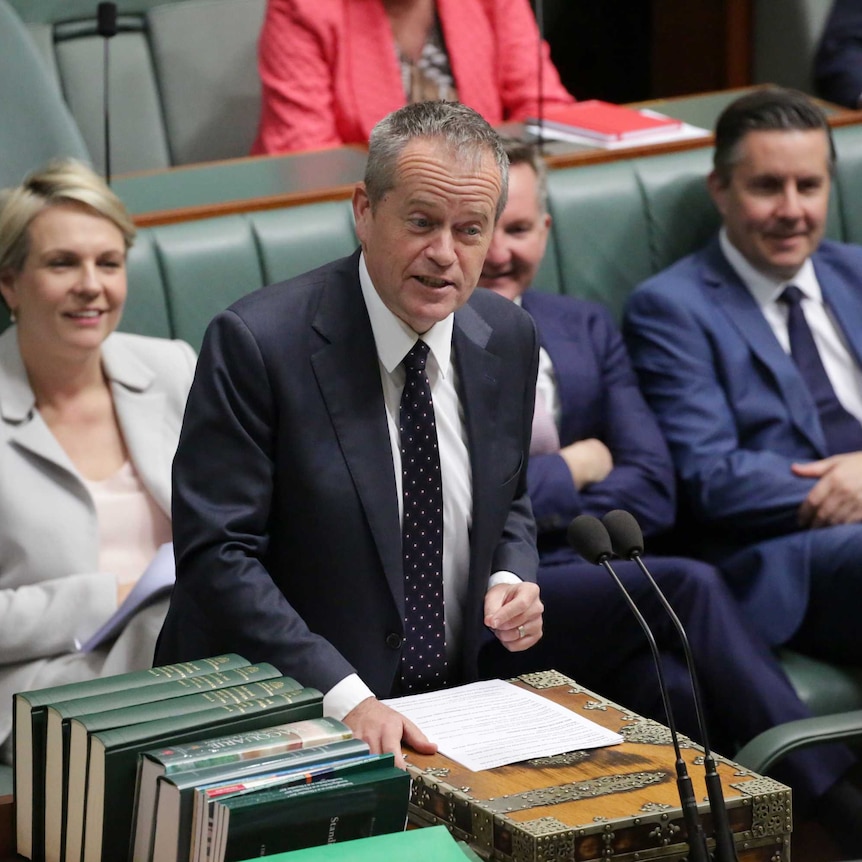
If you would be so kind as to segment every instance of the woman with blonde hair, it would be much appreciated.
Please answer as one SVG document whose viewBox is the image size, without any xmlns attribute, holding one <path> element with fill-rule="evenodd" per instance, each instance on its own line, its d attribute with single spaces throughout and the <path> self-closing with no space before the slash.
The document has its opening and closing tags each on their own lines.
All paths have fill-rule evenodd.
<svg viewBox="0 0 862 862">
<path fill-rule="evenodd" d="M 166 604 L 156 602 L 134 616 L 116 638 L 88 652 L 78 649 L 113 615 L 160 547 L 170 542 L 170 469 L 195 362 L 194 351 L 185 343 L 116 332 L 126 297 L 126 256 L 136 234 L 131 218 L 118 198 L 96 174 L 80 163 L 64 160 L 29 176 L 21 186 L 0 194 L 0 292 L 13 324 L 0 334 L 0 742 L 6 740 L 0 758 L 9 761 L 12 693 L 148 667 Z"/>
</svg>

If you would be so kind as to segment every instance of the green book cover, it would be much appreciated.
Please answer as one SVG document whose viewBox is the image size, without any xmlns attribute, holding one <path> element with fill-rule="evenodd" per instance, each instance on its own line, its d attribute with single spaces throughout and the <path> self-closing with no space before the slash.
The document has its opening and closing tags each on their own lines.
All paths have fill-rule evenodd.
<svg viewBox="0 0 862 862">
<path fill-rule="evenodd" d="M 323 695 L 316 689 L 306 688 L 271 697 L 218 706 L 202 712 L 180 713 L 168 718 L 95 732 L 90 737 L 89 752 L 82 775 L 72 772 L 74 747 L 70 750 L 69 805 L 66 839 L 66 859 L 98 862 L 102 859 L 124 859 L 129 851 L 138 755 L 141 751 L 173 742 L 182 743 L 229 728 L 238 733 L 269 725 L 321 716 Z M 72 720 L 72 745 L 80 722 L 80 717 Z"/>
<path fill-rule="evenodd" d="M 147 862 L 152 859 L 161 862 L 187 861 L 202 843 L 208 831 L 209 812 L 214 801 L 223 798 L 226 793 L 240 793 L 250 780 L 295 780 L 299 774 L 307 783 L 324 776 L 324 771 L 347 761 L 354 762 L 371 757 L 367 743 L 358 739 L 350 739 L 288 752 L 278 757 L 223 765 L 162 776 L 158 778 L 155 808 L 147 823 L 138 809 L 132 862 Z M 146 844 L 148 827 L 150 842 Z"/>
<path fill-rule="evenodd" d="M 151 858 L 150 848 L 154 839 L 154 822 L 164 831 L 162 814 L 155 818 L 156 809 L 162 807 L 162 793 L 176 801 L 174 794 L 184 795 L 182 805 L 187 804 L 188 790 L 195 787 L 280 769 L 317 763 L 322 760 L 347 757 L 368 752 L 368 744 L 353 738 L 350 729 L 341 722 L 331 718 L 321 717 L 263 729 L 258 732 L 220 737 L 170 749 L 143 752 L 139 757 L 133 839 L 133 859 L 137 862 Z M 232 756 L 212 765 L 180 770 L 181 767 L 209 762 L 214 748 L 230 744 L 234 750 Z M 248 759 L 243 754 L 261 753 Z"/>
<path fill-rule="evenodd" d="M 143 757 L 157 762 L 162 765 L 165 774 L 236 763 L 240 761 L 280 754 L 296 749 L 353 737 L 350 728 L 342 722 L 330 717 L 320 717 L 304 721 L 263 728 L 249 733 L 232 733 L 208 739 L 197 740 L 187 745 L 176 745 L 144 752 Z"/>
<path fill-rule="evenodd" d="M 378 768 L 321 780 L 312 784 L 285 787 L 231 798 L 215 804 L 212 850 L 214 862 L 235 862 L 272 853 L 402 831 L 405 826 L 410 783 L 409 775 L 396 767 L 387 765 Z"/>
<path fill-rule="evenodd" d="M 174 679 L 166 682 L 62 701 L 47 706 L 44 807 L 45 815 L 45 862 L 62 862 L 63 832 L 65 820 L 65 790 L 68 778 L 70 733 L 70 718 L 78 716 L 90 716 L 97 713 L 108 723 L 95 723 L 92 728 L 134 723 L 134 714 L 129 711 L 138 706 L 143 721 L 160 717 L 149 708 L 150 703 L 163 702 L 165 715 L 173 715 L 178 708 L 167 703 L 168 699 L 194 694 L 201 695 L 200 708 L 206 708 L 220 702 L 232 702 L 271 695 L 270 687 L 249 684 L 280 677 L 280 672 L 270 663 L 228 669 L 224 671 Z M 290 678 L 282 678 L 290 681 L 294 690 L 302 687 Z M 225 690 L 224 696 L 216 693 L 220 688 Z"/>
<path fill-rule="evenodd" d="M 444 826 L 433 826 L 386 834 L 329 845 L 322 845 L 294 851 L 255 858 L 255 862 L 380 862 L 389 858 L 401 862 L 461 862 L 481 859 L 467 845 L 455 840 Z M 254 862 L 251 858 L 241 862 Z"/>
<path fill-rule="evenodd" d="M 34 812 L 44 811 L 44 776 L 45 736 L 47 724 L 46 707 L 52 703 L 133 687 L 154 685 L 170 680 L 248 665 L 249 661 L 236 654 L 227 654 L 200 660 L 186 662 L 17 693 L 13 697 L 14 793 L 16 801 L 16 849 L 19 854 L 37 860 L 44 857 L 44 824 L 41 816 L 34 818 Z"/>
</svg>

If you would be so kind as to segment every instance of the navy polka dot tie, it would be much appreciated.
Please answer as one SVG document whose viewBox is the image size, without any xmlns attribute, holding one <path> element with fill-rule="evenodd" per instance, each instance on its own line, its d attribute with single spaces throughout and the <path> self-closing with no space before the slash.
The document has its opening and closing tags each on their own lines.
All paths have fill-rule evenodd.
<svg viewBox="0 0 862 862">
<path fill-rule="evenodd" d="M 400 407 L 400 425 L 403 507 L 402 548 L 405 585 L 405 641 L 402 656 L 401 670 L 404 693 L 414 693 L 442 686 L 446 680 L 446 662 L 442 563 L 443 543 L 443 500 L 439 452 L 431 390 L 425 369 L 429 347 L 419 339 L 403 360 L 406 376 Z"/>
</svg>

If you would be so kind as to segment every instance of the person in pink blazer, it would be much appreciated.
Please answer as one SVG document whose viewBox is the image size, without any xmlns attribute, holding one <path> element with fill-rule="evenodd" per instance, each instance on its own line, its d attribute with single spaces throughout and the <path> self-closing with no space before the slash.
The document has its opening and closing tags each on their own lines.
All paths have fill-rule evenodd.
<svg viewBox="0 0 862 862">
<path fill-rule="evenodd" d="M 539 38 L 536 20 L 527 0 L 269 0 L 259 45 L 259 64 L 263 94 L 261 120 L 252 153 L 273 153 L 367 142 L 371 127 L 384 116 L 409 102 L 430 98 L 456 99 L 478 111 L 491 125 L 536 115 L 539 84 Z M 550 59 L 547 44 L 541 44 L 542 90 L 546 106 L 573 103 Z M 431 61 L 432 70 L 417 89 L 414 74 Z M 443 75 L 438 73 L 442 56 Z"/>
</svg>

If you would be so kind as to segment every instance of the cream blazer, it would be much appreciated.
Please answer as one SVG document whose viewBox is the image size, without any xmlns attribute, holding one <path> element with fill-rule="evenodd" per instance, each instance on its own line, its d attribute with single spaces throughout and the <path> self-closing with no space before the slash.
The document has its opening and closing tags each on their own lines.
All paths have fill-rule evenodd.
<svg viewBox="0 0 862 862">
<path fill-rule="evenodd" d="M 12 693 L 150 666 L 164 604 L 139 615 L 112 646 L 86 655 L 76 652 L 74 645 L 96 631 L 118 606 L 116 577 L 98 571 L 98 530 L 94 502 L 75 467 L 35 409 L 35 401 L 20 355 L 15 326 L 0 334 L 0 743 L 11 733 Z M 109 379 L 118 420 L 135 469 L 160 508 L 170 517 L 171 466 L 195 364 L 194 350 L 183 342 L 114 332 L 102 346 L 103 366 Z"/>
</svg>

